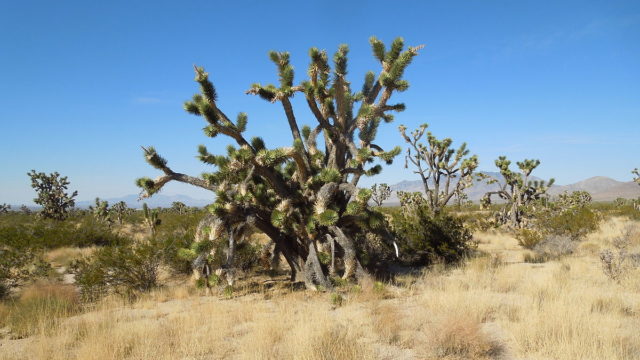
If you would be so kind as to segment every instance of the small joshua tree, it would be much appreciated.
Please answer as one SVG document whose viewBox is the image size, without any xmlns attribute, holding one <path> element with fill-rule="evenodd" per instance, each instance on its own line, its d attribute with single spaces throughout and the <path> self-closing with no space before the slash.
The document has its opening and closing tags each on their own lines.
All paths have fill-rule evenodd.
<svg viewBox="0 0 640 360">
<path fill-rule="evenodd" d="M 183 214 L 187 212 L 187 207 L 184 203 L 177 201 L 176 201 L 172 203 L 171 208 L 172 211 L 177 213 L 179 214 Z"/>
<path fill-rule="evenodd" d="M 559 194 L 555 204 L 560 212 L 564 211 L 581 208 L 588 206 L 592 202 L 592 197 L 590 193 L 586 191 L 574 191 L 570 193 L 566 192 Z"/>
<path fill-rule="evenodd" d="M 383 202 L 389 198 L 392 192 L 392 191 L 388 184 L 384 183 L 380 184 L 375 184 L 371 187 L 372 195 L 372 199 L 377 206 L 382 206 Z"/>
<path fill-rule="evenodd" d="M 35 190 L 38 196 L 34 201 L 37 204 L 41 205 L 42 209 L 39 214 L 41 217 L 57 220 L 63 220 L 68 216 L 69 210 L 75 206 L 75 202 L 74 198 L 78 195 L 76 190 L 70 196 L 66 193 L 69 183 L 66 176 L 61 178 L 59 173 L 55 172 L 48 175 L 42 172 L 37 173 L 33 169 L 27 175 L 31 178 L 32 186 Z"/>
<path fill-rule="evenodd" d="M 146 203 L 144 203 L 143 206 L 144 224 L 148 227 L 150 231 L 152 236 L 155 236 L 157 231 L 157 226 L 161 225 L 161 220 L 158 215 L 159 213 L 157 209 L 150 210 Z"/>
<path fill-rule="evenodd" d="M 90 206 L 89 209 L 97 220 L 109 224 L 112 222 L 110 215 L 110 211 L 108 201 L 102 200 L 98 197 L 95 200 L 95 206 Z"/>
<path fill-rule="evenodd" d="M 111 213 L 112 211 L 115 215 L 118 224 L 122 225 L 124 216 L 130 213 L 131 209 L 129 209 L 127 205 L 124 201 L 120 201 L 116 203 L 111 207 Z"/>
<path fill-rule="evenodd" d="M 632 174 L 636 175 L 635 176 L 633 180 L 635 182 L 639 185 L 640 185 L 640 171 L 637 167 L 636 169 L 632 170 Z"/>
<path fill-rule="evenodd" d="M 500 180 L 485 174 L 479 175 L 486 180 L 488 184 L 499 183 L 499 190 L 487 192 L 481 200 L 481 204 L 486 207 L 492 203 L 492 196 L 496 195 L 507 203 L 499 214 L 498 219 L 500 223 L 507 224 L 515 228 L 520 228 L 524 226 L 524 215 L 526 207 L 532 205 L 534 201 L 540 199 L 553 184 L 555 179 L 551 179 L 547 182 L 543 181 L 530 181 L 529 178 L 533 170 L 540 164 L 540 160 L 530 160 L 526 159 L 522 162 L 516 162 L 521 173 L 515 172 L 509 169 L 511 162 L 504 156 L 500 156 L 495 162 L 504 180 L 504 184 L 500 184 Z"/>
<path fill-rule="evenodd" d="M 5 203 L 1 204 L 0 205 L 0 214 L 4 214 L 9 212 L 11 208 L 11 206 Z"/>
<path fill-rule="evenodd" d="M 614 200 L 614 205 L 618 207 L 621 207 L 627 204 L 628 202 L 628 200 L 624 198 L 619 197 Z"/>
<path fill-rule="evenodd" d="M 410 161 L 415 168 L 414 173 L 420 175 L 429 207 L 433 213 L 438 214 L 447 204 L 453 196 L 460 193 L 466 188 L 473 184 L 473 175 L 478 165 L 478 159 L 476 155 L 468 157 L 469 151 L 464 143 L 456 150 L 451 147 L 453 139 L 447 138 L 439 141 L 431 132 L 427 132 L 426 144 L 420 142 L 428 126 L 424 124 L 407 136 L 405 125 L 400 125 L 399 130 L 404 140 L 409 145 L 405 161 L 405 168 Z"/>
<path fill-rule="evenodd" d="M 459 210 L 462 209 L 462 206 L 467 204 L 470 202 L 467 194 L 462 190 L 459 190 L 455 192 L 455 194 L 457 206 Z"/>
</svg>

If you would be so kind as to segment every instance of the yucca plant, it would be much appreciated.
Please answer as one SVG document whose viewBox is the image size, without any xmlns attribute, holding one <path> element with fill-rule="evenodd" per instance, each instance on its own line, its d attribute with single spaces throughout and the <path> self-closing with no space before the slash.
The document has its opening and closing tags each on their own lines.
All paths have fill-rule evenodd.
<svg viewBox="0 0 640 360">
<path fill-rule="evenodd" d="M 398 147 L 386 152 L 374 142 L 380 124 L 394 121 L 391 112 L 403 111 L 406 105 L 389 103 L 393 93 L 407 90 L 410 84 L 403 78 L 404 72 L 421 47 L 405 48 L 403 38 L 395 39 L 388 50 L 382 42 L 373 36 L 370 40 L 374 55 L 381 67 L 380 73 L 367 72 L 361 91 L 353 91 L 347 77 L 347 45 L 341 45 L 333 56 L 333 68 L 326 51 L 312 48 L 309 52 L 308 80 L 296 84 L 289 53 L 272 51 L 268 54 L 278 70 L 279 84 L 262 85 L 258 83 L 251 85 L 247 93 L 282 106 L 292 138 L 291 146 L 270 148 L 261 137 L 246 137 L 247 114 L 239 113 L 234 121 L 220 108 L 216 90 L 204 68 L 195 67 L 195 79 L 201 91 L 183 105 L 186 111 L 205 120 L 204 134 L 208 137 L 225 136 L 236 144 L 229 145 L 225 155 L 213 155 L 203 144 L 197 148 L 201 162 L 217 167 L 214 172 L 195 177 L 174 171 L 153 147 L 143 148 L 146 161 L 164 174 L 155 179 L 141 177 L 136 183 L 143 189 L 142 198 L 152 196 L 170 181 L 179 181 L 210 190 L 216 194 L 216 200 L 208 209 L 232 228 L 234 224 L 245 223 L 256 228 L 271 238 L 290 266 L 293 281 L 304 281 L 308 288 L 331 287 L 326 270 L 318 259 L 318 245 L 332 239 L 340 247 L 345 267 L 342 277 L 349 278 L 362 272 L 354 240 L 357 234 L 367 231 L 384 231 L 384 216 L 368 207 L 371 190 L 356 188 L 362 176 L 374 176 L 382 170 L 382 163 L 390 164 L 402 149 Z M 315 121 L 301 128 L 290 98 L 297 94 L 303 97 Z"/>
</svg>

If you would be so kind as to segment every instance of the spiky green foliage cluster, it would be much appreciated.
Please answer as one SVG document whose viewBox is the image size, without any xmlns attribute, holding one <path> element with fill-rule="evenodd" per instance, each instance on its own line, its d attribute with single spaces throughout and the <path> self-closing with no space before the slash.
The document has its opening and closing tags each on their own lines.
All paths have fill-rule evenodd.
<svg viewBox="0 0 640 360">
<path fill-rule="evenodd" d="M 68 216 L 69 212 L 75 205 L 74 198 L 78 195 L 76 190 L 70 195 L 66 192 L 70 183 L 66 177 L 61 177 L 59 173 L 55 172 L 48 175 L 42 172 L 37 172 L 33 170 L 27 174 L 31 180 L 31 185 L 37 193 L 37 198 L 33 199 L 35 203 L 42 206 L 42 210 L 38 213 L 41 217 L 57 220 L 63 220 Z"/>
<path fill-rule="evenodd" d="M 633 174 L 635 175 L 633 180 L 638 184 L 640 185 L 640 170 L 638 170 L 637 168 L 633 170 L 632 173 Z"/>
<path fill-rule="evenodd" d="M 223 155 L 211 154 L 203 144 L 198 149 L 198 158 L 204 163 L 215 166 L 215 171 L 192 177 L 172 171 L 153 147 L 144 148 L 145 159 L 151 165 L 165 174 L 156 179 L 144 178 L 136 180 L 145 197 L 155 194 L 169 181 L 185 182 L 216 192 L 216 201 L 208 209 L 231 226 L 237 223 L 250 223 L 264 232 L 283 248 L 290 266 L 296 261 L 306 261 L 315 244 L 335 236 L 349 249 L 353 248 L 354 234 L 363 231 L 363 227 L 377 224 L 380 216 L 366 207 L 371 194 L 359 194 L 356 187 L 361 176 L 376 176 L 382 169 L 380 162 L 389 164 L 402 151 L 399 147 L 386 151 L 374 143 L 379 124 L 393 120 L 392 112 L 402 112 L 406 105 L 388 103 L 394 91 L 405 91 L 410 84 L 402 78 L 406 68 L 421 47 L 405 47 L 402 38 L 396 39 L 388 51 L 380 40 L 371 37 L 372 49 L 382 68 L 377 76 L 372 72 L 367 73 L 361 91 L 353 91 L 348 80 L 348 46 L 341 45 L 330 60 L 326 51 L 313 48 L 309 51 L 310 63 L 307 70 L 308 80 L 295 83 L 294 70 L 287 52 L 270 52 L 269 57 L 277 68 L 278 84 L 252 84 L 247 93 L 282 106 L 292 137 L 291 147 L 270 147 L 259 137 L 248 139 L 245 135 L 248 116 L 241 112 L 233 122 L 219 107 L 216 92 L 207 72 L 202 67 L 195 67 L 196 79 L 201 91 L 184 104 L 185 111 L 205 119 L 204 133 L 207 137 L 226 136 L 234 141 Z M 290 99 L 297 94 L 303 96 L 315 120 L 301 129 Z M 314 279 L 322 278 L 315 269 Z M 321 148 L 317 139 L 322 136 Z"/>
<path fill-rule="evenodd" d="M 405 169 L 411 162 L 414 168 L 414 173 L 420 175 L 429 206 L 434 213 L 438 213 L 444 208 L 454 195 L 460 195 L 467 188 L 473 185 L 473 175 L 478 166 L 478 159 L 476 155 L 468 156 L 469 151 L 463 142 L 457 150 L 451 147 L 454 140 L 447 138 L 439 140 L 430 132 L 426 132 L 426 143 L 420 142 L 428 126 L 424 124 L 409 134 L 405 133 L 407 129 L 403 124 L 399 128 L 401 135 L 408 145 L 405 161 Z"/>
<path fill-rule="evenodd" d="M 504 224 L 508 223 L 511 227 L 520 227 L 524 226 L 523 220 L 527 207 L 533 205 L 535 201 L 541 198 L 554 183 L 554 179 L 551 179 L 547 182 L 541 180 L 530 181 L 529 178 L 533 170 L 539 166 L 540 160 L 525 159 L 524 161 L 516 163 L 520 172 L 510 170 L 511 162 L 504 156 L 500 156 L 495 162 L 504 181 L 500 186 L 499 190 L 495 191 L 487 192 L 481 200 L 481 204 L 486 207 L 492 203 L 492 196 L 497 196 L 506 202 L 506 205 L 498 215 L 498 221 Z M 488 184 L 501 183 L 498 179 L 492 177 L 485 174 L 479 174 L 482 178 L 486 179 Z"/>
</svg>

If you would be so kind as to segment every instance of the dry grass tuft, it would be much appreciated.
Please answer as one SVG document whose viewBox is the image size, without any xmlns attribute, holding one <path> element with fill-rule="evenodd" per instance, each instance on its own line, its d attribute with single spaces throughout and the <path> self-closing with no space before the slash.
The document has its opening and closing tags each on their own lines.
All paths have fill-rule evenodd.
<svg viewBox="0 0 640 360">
<path fill-rule="evenodd" d="M 505 345 L 499 340 L 494 338 L 489 334 L 483 330 L 481 323 L 471 318 L 461 316 L 460 314 L 451 314 L 440 319 L 434 324 L 428 328 L 425 334 L 426 337 L 425 356 L 435 358 L 460 359 L 493 359 L 502 355 L 505 351 Z"/>
<path fill-rule="evenodd" d="M 45 259 L 51 263 L 55 266 L 60 266 L 68 268 L 74 260 L 89 256 L 94 252 L 96 248 L 94 247 L 79 248 L 77 247 L 62 247 L 60 248 L 54 249 L 47 252 Z"/>
<path fill-rule="evenodd" d="M 73 286 L 67 285 L 44 283 L 39 283 L 25 289 L 19 299 L 15 300 L 5 307 L 4 315 L 0 315 L 0 324 L 8 327 L 11 333 L 12 337 L 21 338 L 40 333 L 44 334 L 49 333 L 54 329 L 59 319 L 67 317 L 80 312 L 81 308 L 77 292 Z"/>
</svg>

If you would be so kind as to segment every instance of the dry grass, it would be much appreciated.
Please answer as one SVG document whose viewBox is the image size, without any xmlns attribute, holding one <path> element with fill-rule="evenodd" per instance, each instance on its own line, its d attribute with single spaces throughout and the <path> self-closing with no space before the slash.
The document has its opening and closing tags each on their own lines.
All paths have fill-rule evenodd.
<svg viewBox="0 0 640 360">
<path fill-rule="evenodd" d="M 45 255 L 45 259 L 49 262 L 55 267 L 63 267 L 68 268 L 71 263 L 75 260 L 91 255 L 91 253 L 95 251 L 95 247 L 78 248 L 76 247 L 62 247 L 50 251 Z"/>
<path fill-rule="evenodd" d="M 0 311 L 0 327 L 6 326 L 10 331 L 13 337 L 20 338 L 39 333 L 49 334 L 56 326 L 57 322 L 61 319 L 77 313 L 81 310 L 81 308 L 76 290 L 73 286 L 47 283 L 37 283 L 23 291 L 19 299 L 15 300 L 4 306 L 4 310 Z"/>
<path fill-rule="evenodd" d="M 453 270 L 433 269 L 420 277 L 404 276 L 399 286 L 366 281 L 358 286 L 339 290 L 345 299 L 341 307 L 332 306 L 329 294 L 280 289 L 251 294 L 242 293 L 227 301 L 223 296 L 203 296 L 188 287 L 181 286 L 157 290 L 134 303 L 126 305 L 116 299 L 105 300 L 94 310 L 51 325 L 49 330 L 25 340 L 0 340 L 0 359 L 350 359 L 620 359 L 639 359 L 640 353 L 640 277 L 632 276 L 618 285 L 603 274 L 596 254 L 601 249 L 609 247 L 622 230 L 631 224 L 626 220 L 613 219 L 582 243 L 576 255 L 540 264 L 521 263 L 524 249 L 519 248 L 515 239 L 500 233 L 477 234 L 482 249 L 490 255 L 472 260 L 465 266 Z"/>
</svg>

